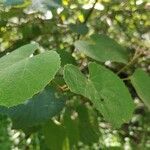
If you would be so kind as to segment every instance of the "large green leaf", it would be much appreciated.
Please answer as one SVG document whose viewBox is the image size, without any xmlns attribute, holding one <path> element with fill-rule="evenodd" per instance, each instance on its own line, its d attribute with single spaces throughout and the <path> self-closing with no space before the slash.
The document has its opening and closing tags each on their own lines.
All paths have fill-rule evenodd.
<svg viewBox="0 0 150 150">
<path fill-rule="evenodd" d="M 48 51 L 44 53 L 31 57 L 29 57 L 33 52 L 35 50 L 35 46 L 31 45 L 27 45 L 15 51 L 14 51 L 8 55 L 5 56 L 0 59 L 0 89 L 0 105 L 3 105 L 8 107 L 13 106 L 19 104 L 32 97 L 32 96 L 40 91 L 51 81 L 58 70 L 60 66 L 60 59 L 58 54 L 54 51 Z"/>
<path fill-rule="evenodd" d="M 131 119 L 134 108 L 134 104 L 130 94 L 127 88 L 121 79 L 115 74 L 111 71 L 102 66 L 95 63 L 90 63 L 89 65 L 90 79 L 94 85 L 95 88 L 100 98 L 96 98 L 95 100 L 95 104 L 97 109 L 98 109 L 98 107 L 104 116 L 106 118 L 115 125 L 118 126 L 124 122 L 128 122 Z M 99 99 L 101 102 L 101 104 L 96 102 L 98 102 Z"/>
<path fill-rule="evenodd" d="M 124 48 L 121 46 L 114 40 L 105 35 L 101 35 L 95 34 L 91 36 L 90 40 L 85 41 L 81 40 L 75 42 L 75 47 L 80 51 L 84 53 L 88 56 L 98 61 L 103 62 L 110 60 L 111 61 L 116 62 L 127 63 L 128 59 L 128 53 L 125 48 Z"/>
<path fill-rule="evenodd" d="M 148 108 L 150 109 L 150 78 L 148 74 L 142 70 L 141 69 L 137 69 L 134 73 L 132 77 L 131 75 L 131 81 L 136 91 L 139 96 L 143 101 Z"/>
<path fill-rule="evenodd" d="M 114 125 L 114 127 L 118 127 L 123 123 L 128 122 L 132 115 L 134 108 L 134 104 L 132 99 L 128 90 L 120 78 L 111 71 L 102 66 L 95 63 L 90 63 L 89 66 L 89 71 L 90 77 L 87 79 L 78 69 L 78 68 L 73 65 L 66 65 L 64 69 L 64 78 L 68 86 L 72 92 L 83 95 L 93 102 L 94 106 L 101 112 L 105 119 Z"/>
</svg>

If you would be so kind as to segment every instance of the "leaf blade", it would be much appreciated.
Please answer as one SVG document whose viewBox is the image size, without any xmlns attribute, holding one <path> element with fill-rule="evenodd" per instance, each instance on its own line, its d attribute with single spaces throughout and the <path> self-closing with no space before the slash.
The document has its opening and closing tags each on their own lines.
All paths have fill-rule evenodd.
<svg viewBox="0 0 150 150">
<path fill-rule="evenodd" d="M 12 65 L 1 70 L 0 73 L 0 84 L 1 82 L 0 89 L 0 105 L 6 106 L 8 107 L 16 105 L 21 103 L 27 99 L 31 98 L 34 95 L 40 91 L 51 81 L 58 70 L 60 66 L 60 58 L 58 54 L 56 52 L 52 51 L 48 51 L 48 52 L 43 53 L 30 58 L 30 57 L 25 58 L 16 62 Z M 10 55 L 9 58 L 12 54 L 8 54 Z"/>
<path fill-rule="evenodd" d="M 78 68 L 72 65 L 67 65 L 64 69 L 64 78 L 66 83 L 72 92 L 82 95 L 87 98 L 93 103 L 95 108 L 103 115 L 105 119 L 113 125 L 118 128 L 121 124 L 129 121 L 132 115 L 134 108 L 134 104 L 129 92 L 121 80 L 113 73 L 109 70 L 95 63 L 91 63 L 89 66 L 90 77 L 87 80 L 86 78 L 78 69 Z M 101 81 L 101 79 L 102 75 L 103 77 Z M 120 94 L 117 93 L 120 92 Z"/>
<path fill-rule="evenodd" d="M 131 83 L 132 83 L 136 91 L 139 96 L 143 101 L 148 108 L 150 109 L 150 95 L 149 91 L 150 85 L 150 78 L 148 74 L 142 70 L 141 69 L 137 69 L 131 77 L 130 80 L 131 78 Z"/>
<path fill-rule="evenodd" d="M 121 124 L 127 122 L 131 119 L 133 112 L 134 108 L 134 104 L 130 94 L 127 88 L 118 76 L 113 73 L 113 72 L 102 66 L 95 63 L 90 63 L 89 65 L 90 79 L 94 85 L 94 86 L 98 92 L 99 91 L 100 96 L 102 105 L 95 105 L 95 107 L 99 107 L 99 109 L 105 118 L 115 126 L 119 127 L 120 125 Z"/>
<path fill-rule="evenodd" d="M 41 125 L 48 121 L 51 118 L 61 111 L 65 104 L 65 102 L 63 98 L 62 97 L 57 98 L 55 95 L 55 93 L 56 91 L 52 88 L 48 86 L 43 90 L 43 91 L 34 96 L 23 104 L 22 104 L 15 106 L 9 108 L 8 111 L 9 112 L 8 114 L 12 120 L 13 124 L 13 128 L 18 129 L 25 129 L 36 126 Z"/>
<path fill-rule="evenodd" d="M 75 42 L 75 44 L 74 44 L 77 49 L 82 52 L 89 57 L 94 59 L 95 60 L 102 62 L 109 61 L 125 63 L 129 62 L 128 61 L 128 54 L 126 50 L 126 49 L 121 46 L 114 40 L 105 35 L 101 35 L 95 34 L 91 36 L 90 40 L 84 41 L 80 40 Z"/>
</svg>

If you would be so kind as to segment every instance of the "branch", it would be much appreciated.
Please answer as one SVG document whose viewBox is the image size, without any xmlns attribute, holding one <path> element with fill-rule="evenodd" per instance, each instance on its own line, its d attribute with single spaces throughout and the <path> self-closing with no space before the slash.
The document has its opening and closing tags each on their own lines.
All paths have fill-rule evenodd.
<svg viewBox="0 0 150 150">
<path fill-rule="evenodd" d="M 86 24 L 88 20 L 92 14 L 94 10 L 94 8 L 96 4 L 98 1 L 99 0 L 95 0 L 95 1 L 92 7 L 86 17 L 83 23 L 84 24 Z"/>
<path fill-rule="evenodd" d="M 143 50 L 141 51 L 136 50 L 136 51 L 133 57 L 129 63 L 122 68 L 117 72 L 118 75 L 126 69 L 127 69 L 134 64 L 137 59 L 143 54 Z"/>
<path fill-rule="evenodd" d="M 84 24 L 86 24 L 92 14 L 94 10 L 94 8 L 96 4 L 98 1 L 99 0 L 95 0 L 95 1 L 92 7 L 88 13 L 83 23 Z M 73 53 L 75 49 L 74 44 L 71 48 L 71 52 Z M 75 40 L 79 40 L 81 35 L 79 34 L 77 34 L 77 39 Z"/>
</svg>

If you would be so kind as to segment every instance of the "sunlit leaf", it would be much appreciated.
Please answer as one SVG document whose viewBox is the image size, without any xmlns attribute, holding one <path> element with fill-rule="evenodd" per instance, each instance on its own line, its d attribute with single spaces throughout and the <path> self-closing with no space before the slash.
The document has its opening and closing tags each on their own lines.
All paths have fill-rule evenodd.
<svg viewBox="0 0 150 150">
<path fill-rule="evenodd" d="M 35 50 L 35 46 L 30 45 L 26 45 L 26 46 L 14 51 L 8 55 L 7 55 L 0 59 L 0 89 L 0 105 L 6 106 L 8 107 L 13 106 L 19 104 L 32 97 L 32 96 L 40 91 L 51 81 L 58 70 L 60 66 L 60 60 L 59 56 L 56 52 L 52 51 L 48 51 L 44 53 L 31 57 L 29 57 L 33 52 Z"/>
<path fill-rule="evenodd" d="M 93 102 L 95 108 L 101 112 L 105 119 L 114 125 L 114 127 L 118 127 L 123 123 L 128 122 L 131 118 L 134 108 L 133 100 L 132 99 L 128 90 L 120 78 L 111 71 L 102 66 L 95 63 L 90 63 L 89 66 L 89 71 L 90 77 L 87 79 L 78 69 L 78 68 L 72 65 L 66 65 L 64 69 L 64 77 L 65 81 L 72 92 L 82 95 L 86 97 Z"/>
</svg>

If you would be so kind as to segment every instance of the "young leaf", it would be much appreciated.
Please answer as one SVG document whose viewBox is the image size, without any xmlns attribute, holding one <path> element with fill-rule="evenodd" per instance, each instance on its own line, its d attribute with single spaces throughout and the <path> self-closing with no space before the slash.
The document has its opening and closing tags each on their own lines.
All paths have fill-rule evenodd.
<svg viewBox="0 0 150 150">
<path fill-rule="evenodd" d="M 95 63 L 90 63 L 89 66 L 90 77 L 87 79 L 78 69 L 78 68 L 73 65 L 66 65 L 64 69 L 64 77 L 65 81 L 72 92 L 83 95 L 93 102 L 93 103 L 97 110 L 101 112 L 105 119 L 114 125 L 114 127 L 119 127 L 122 123 L 127 122 L 128 122 L 132 115 L 134 109 L 134 105 L 131 97 L 129 92 L 123 82 L 114 73 L 102 66 Z"/>
<path fill-rule="evenodd" d="M 136 91 L 139 96 L 143 101 L 148 108 L 150 109 L 150 78 L 148 74 L 142 70 L 141 69 L 137 69 L 134 73 L 132 77 L 131 76 L 131 81 Z"/>
<path fill-rule="evenodd" d="M 27 57 L 31 55 L 35 49 L 35 46 L 30 45 L 26 45 L 28 46 L 21 48 L 16 51 L 14 51 L 8 55 L 4 56 L 0 62 L 1 64 L 1 61 L 4 65 L 5 66 L 1 65 L 0 68 L 0 105 L 6 106 L 8 107 L 16 105 L 21 103 L 30 98 L 34 95 L 40 91 L 51 81 L 58 70 L 60 66 L 60 60 L 59 56 L 56 52 L 52 51 L 48 51 L 44 53 L 31 57 Z"/>
<path fill-rule="evenodd" d="M 104 67 L 95 63 L 90 63 L 89 65 L 90 79 L 94 85 L 94 86 L 98 93 L 100 98 L 98 99 L 96 98 L 95 107 L 99 109 L 100 109 L 100 111 L 107 120 L 116 126 L 120 126 L 122 123 L 127 122 L 131 119 L 134 108 L 134 104 L 130 94 L 127 88 L 123 82 L 118 76 L 108 69 L 107 69 Z M 97 103 L 98 100 L 100 100 L 101 102 L 101 104 Z"/>
<path fill-rule="evenodd" d="M 80 40 L 75 42 L 75 47 L 80 51 L 86 54 L 87 56 L 92 58 L 98 61 L 103 62 L 110 60 L 111 61 L 116 62 L 127 63 L 128 59 L 128 53 L 125 48 L 124 48 L 121 46 L 114 40 L 105 35 L 101 35 L 96 34 L 92 35 L 90 40 L 86 41 L 84 41 Z"/>
</svg>

